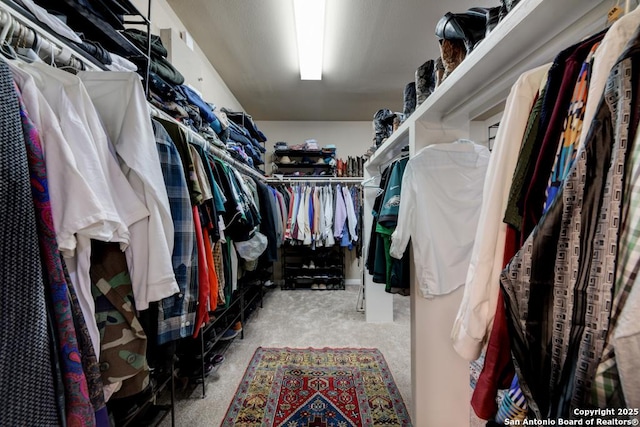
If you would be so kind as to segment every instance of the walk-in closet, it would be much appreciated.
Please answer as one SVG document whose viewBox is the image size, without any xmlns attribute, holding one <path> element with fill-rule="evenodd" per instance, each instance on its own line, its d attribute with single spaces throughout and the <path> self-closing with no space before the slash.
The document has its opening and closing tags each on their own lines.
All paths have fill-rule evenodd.
<svg viewBox="0 0 640 427">
<path fill-rule="evenodd" d="M 0 426 L 67 427 L 301 427 L 595 425 L 637 425 L 640 421 L 640 292 L 638 274 L 640 123 L 640 6 L 637 0 L 509 0 L 430 2 L 307 0 L 0 0 L 0 220 L 2 275 L 0 294 Z"/>
</svg>

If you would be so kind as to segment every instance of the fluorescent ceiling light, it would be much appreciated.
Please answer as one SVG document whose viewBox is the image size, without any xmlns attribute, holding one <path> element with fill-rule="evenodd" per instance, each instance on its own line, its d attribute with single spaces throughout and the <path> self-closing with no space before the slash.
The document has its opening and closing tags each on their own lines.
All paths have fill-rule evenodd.
<svg viewBox="0 0 640 427">
<path fill-rule="evenodd" d="M 323 49 L 324 35 L 325 9 L 325 0 L 294 0 L 294 10 L 295 16 L 300 75 L 301 80 L 321 80 L 322 76 Z"/>
</svg>

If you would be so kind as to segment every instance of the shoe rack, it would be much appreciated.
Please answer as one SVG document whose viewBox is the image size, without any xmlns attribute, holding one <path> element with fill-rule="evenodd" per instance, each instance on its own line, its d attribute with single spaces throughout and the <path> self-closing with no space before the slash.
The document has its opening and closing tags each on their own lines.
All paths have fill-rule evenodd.
<svg viewBox="0 0 640 427">
<path fill-rule="evenodd" d="M 282 286 L 283 290 L 307 289 L 312 290 L 345 290 L 345 272 L 344 249 L 336 245 L 331 247 L 317 247 L 313 249 L 307 246 L 287 244 L 282 246 L 282 275 L 284 282 Z"/>
<path fill-rule="evenodd" d="M 284 176 L 336 176 L 336 169 L 335 150 L 302 150 L 289 149 L 285 150 L 276 150 L 274 153 L 274 161 L 275 169 L 274 173 L 282 174 Z"/>
<path fill-rule="evenodd" d="M 178 351 L 179 361 L 179 376 L 184 384 L 183 389 L 187 389 L 189 385 L 193 387 L 188 389 L 190 393 L 200 385 L 202 389 L 202 398 L 206 398 L 206 378 L 222 365 L 223 355 L 235 338 L 243 339 L 247 321 L 253 312 L 258 308 L 262 308 L 266 288 L 263 286 L 264 280 L 254 280 L 239 283 L 239 288 L 234 293 L 229 304 L 209 313 L 210 321 L 200 330 L 197 338 L 186 338 L 180 342 Z"/>
</svg>

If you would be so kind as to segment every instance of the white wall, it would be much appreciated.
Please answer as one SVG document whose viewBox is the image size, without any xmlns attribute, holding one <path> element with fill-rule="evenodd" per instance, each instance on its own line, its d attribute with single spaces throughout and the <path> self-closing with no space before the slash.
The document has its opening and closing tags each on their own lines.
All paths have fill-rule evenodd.
<svg viewBox="0 0 640 427">
<path fill-rule="evenodd" d="M 226 107 L 235 111 L 240 111 L 244 110 L 239 102 L 206 57 L 198 45 L 194 42 L 192 51 L 180 37 L 180 33 L 187 30 L 185 26 L 165 0 L 153 0 L 151 14 L 151 33 L 162 36 L 163 44 L 169 52 L 169 60 L 175 68 L 179 70 L 185 78 L 185 82 L 194 87 L 202 93 L 205 100 L 211 102 L 220 107 Z M 145 15 L 148 7 L 148 0 L 132 0 L 133 4 Z"/>
</svg>

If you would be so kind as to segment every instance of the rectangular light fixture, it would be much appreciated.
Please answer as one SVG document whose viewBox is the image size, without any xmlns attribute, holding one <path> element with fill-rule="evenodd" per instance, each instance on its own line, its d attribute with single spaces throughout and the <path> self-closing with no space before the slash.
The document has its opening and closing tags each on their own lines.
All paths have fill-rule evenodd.
<svg viewBox="0 0 640 427">
<path fill-rule="evenodd" d="M 294 0 L 294 7 L 300 74 L 301 80 L 321 80 L 322 76 L 323 54 L 325 11 L 325 0 Z"/>
</svg>

